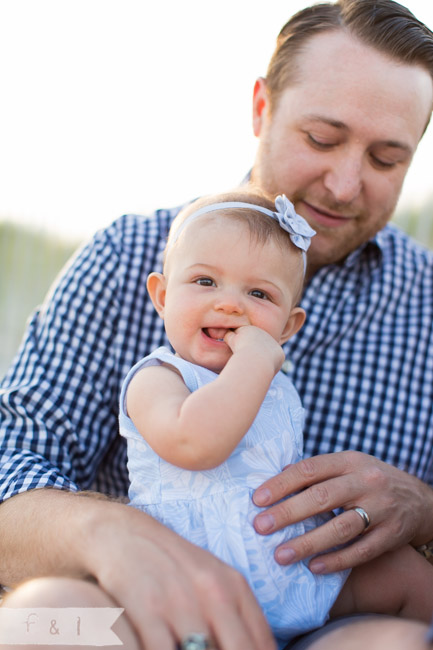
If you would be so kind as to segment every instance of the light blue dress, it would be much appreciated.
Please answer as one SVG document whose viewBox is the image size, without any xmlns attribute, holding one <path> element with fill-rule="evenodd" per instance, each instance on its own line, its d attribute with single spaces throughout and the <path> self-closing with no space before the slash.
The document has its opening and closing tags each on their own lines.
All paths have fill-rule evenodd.
<svg viewBox="0 0 433 650">
<path fill-rule="evenodd" d="M 276 638 L 282 647 L 293 637 L 323 624 L 347 576 L 347 572 L 320 576 L 311 574 L 305 561 L 285 567 L 278 565 L 273 556 L 277 545 L 324 522 L 326 517 L 314 517 L 268 536 L 257 535 L 252 524 L 254 517 L 261 510 L 252 503 L 252 493 L 264 481 L 280 472 L 286 464 L 297 462 L 302 456 L 302 437 L 303 409 L 298 395 L 291 381 L 281 372 L 276 375 L 253 425 L 227 460 L 213 470 L 191 471 L 179 468 L 161 459 L 144 440 L 126 414 L 125 405 L 126 390 L 133 375 L 143 367 L 165 362 L 178 369 L 191 393 L 218 377 L 211 371 L 178 358 L 165 348 L 160 348 L 131 368 L 123 384 L 120 407 L 120 433 L 127 439 L 130 486 L 129 494 L 131 505 L 145 511 L 190 541 L 211 552 L 238 570 L 245 576 L 261 605 Z"/>
</svg>

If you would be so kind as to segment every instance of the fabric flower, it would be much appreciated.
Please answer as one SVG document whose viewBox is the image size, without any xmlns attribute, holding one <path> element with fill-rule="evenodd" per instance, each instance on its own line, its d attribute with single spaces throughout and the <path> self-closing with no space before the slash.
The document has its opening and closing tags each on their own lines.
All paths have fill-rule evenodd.
<svg viewBox="0 0 433 650">
<path fill-rule="evenodd" d="M 279 195 L 275 201 L 276 210 L 274 214 L 280 225 L 285 231 L 289 233 L 292 243 L 304 252 L 308 250 L 312 237 L 317 233 L 308 224 L 304 218 L 297 214 L 293 205 L 285 195 Z"/>
</svg>

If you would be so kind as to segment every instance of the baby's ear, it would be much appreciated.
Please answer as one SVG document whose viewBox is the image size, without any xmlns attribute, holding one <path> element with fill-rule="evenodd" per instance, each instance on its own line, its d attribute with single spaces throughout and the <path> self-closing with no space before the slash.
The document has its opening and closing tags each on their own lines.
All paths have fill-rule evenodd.
<svg viewBox="0 0 433 650">
<path fill-rule="evenodd" d="M 295 334 L 300 330 L 304 323 L 306 318 L 306 312 L 300 307 L 295 307 L 291 312 L 289 318 L 283 331 L 279 342 L 281 345 L 287 341 Z"/>
<path fill-rule="evenodd" d="M 164 314 L 166 290 L 166 279 L 164 275 L 157 272 L 153 272 L 149 274 L 147 281 L 147 288 L 149 295 L 156 310 L 158 314 L 161 318 L 164 318 Z"/>
</svg>

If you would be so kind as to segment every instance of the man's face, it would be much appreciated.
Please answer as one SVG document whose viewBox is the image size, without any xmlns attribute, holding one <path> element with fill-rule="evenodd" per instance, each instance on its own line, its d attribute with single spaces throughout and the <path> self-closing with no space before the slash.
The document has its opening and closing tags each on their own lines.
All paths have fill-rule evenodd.
<svg viewBox="0 0 433 650">
<path fill-rule="evenodd" d="M 298 213 L 302 215 L 317 232 L 308 253 L 309 268 L 312 272 L 323 265 L 341 260 L 361 244 L 376 234 L 392 216 L 407 170 L 430 115 L 433 97 L 432 80 L 427 71 L 418 66 L 400 65 L 341 31 L 324 33 L 313 38 L 306 44 L 298 59 L 298 80 L 283 92 L 271 114 L 266 85 L 262 79 L 258 81 L 255 88 L 253 122 L 255 135 L 260 138 L 252 179 L 273 196 L 283 192 L 292 200 Z"/>
</svg>

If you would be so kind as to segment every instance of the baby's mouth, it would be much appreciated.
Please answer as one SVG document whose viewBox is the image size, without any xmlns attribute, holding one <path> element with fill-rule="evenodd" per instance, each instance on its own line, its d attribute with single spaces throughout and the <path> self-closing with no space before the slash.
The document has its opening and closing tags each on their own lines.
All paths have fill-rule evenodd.
<svg viewBox="0 0 433 650">
<path fill-rule="evenodd" d="M 214 340 L 221 341 L 223 341 L 226 333 L 230 329 L 226 328 L 203 328 L 203 331 L 205 335 Z"/>
</svg>

